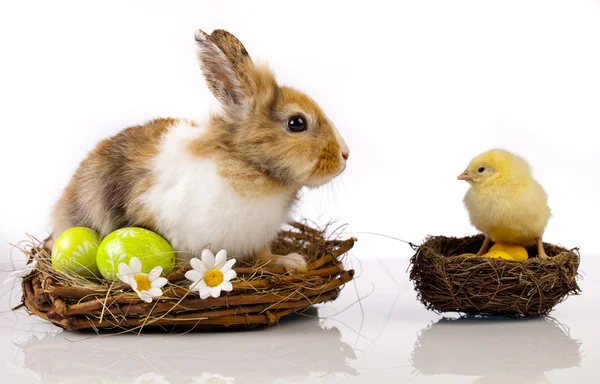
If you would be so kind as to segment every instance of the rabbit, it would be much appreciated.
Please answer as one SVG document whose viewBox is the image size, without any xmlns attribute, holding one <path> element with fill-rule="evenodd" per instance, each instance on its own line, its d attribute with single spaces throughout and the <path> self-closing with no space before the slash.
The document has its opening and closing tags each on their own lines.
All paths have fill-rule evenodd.
<svg viewBox="0 0 600 384">
<path fill-rule="evenodd" d="M 300 254 L 276 255 L 271 252 L 269 244 L 288 219 L 301 187 L 319 187 L 344 172 L 349 154 L 348 147 L 332 123 L 314 101 L 304 94 L 290 87 L 278 85 L 272 72 L 266 65 L 255 65 L 241 42 L 232 34 L 224 30 L 215 30 L 210 35 L 199 29 L 195 34 L 197 57 L 208 87 L 221 106 L 220 113 L 214 113 L 204 122 L 182 119 L 160 118 L 143 125 L 128 128 L 110 138 L 101 141 L 79 166 L 55 207 L 53 214 L 54 232 L 57 236 L 67 229 L 76 226 L 90 227 L 104 236 L 117 229 L 128 226 L 143 227 L 162 235 L 172 246 L 180 262 L 185 262 L 209 246 L 213 250 L 227 249 L 228 255 L 242 259 L 256 258 L 270 265 L 303 272 L 308 265 Z"/>
</svg>

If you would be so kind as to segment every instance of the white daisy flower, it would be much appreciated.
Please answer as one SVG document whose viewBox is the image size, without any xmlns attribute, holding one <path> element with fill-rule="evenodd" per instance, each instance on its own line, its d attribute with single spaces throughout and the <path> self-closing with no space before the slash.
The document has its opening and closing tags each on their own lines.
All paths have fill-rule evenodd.
<svg viewBox="0 0 600 384">
<path fill-rule="evenodd" d="M 160 266 L 155 267 L 147 274 L 141 272 L 142 265 L 140 261 L 137 257 L 132 257 L 129 262 L 129 265 L 123 262 L 118 265 L 119 272 L 117 276 L 120 280 L 127 284 L 129 284 L 142 300 L 148 303 L 152 302 L 153 298 L 157 298 L 162 296 L 162 287 L 169 281 L 165 278 L 160 276 L 162 272 L 162 267 Z"/>
<path fill-rule="evenodd" d="M 12 283 L 13 282 L 17 279 L 21 279 L 31 274 L 37 267 L 38 263 L 37 259 L 34 258 L 32 262 L 28 264 L 22 269 L 13 271 L 9 276 L 4 282 L 4 284 Z"/>
<path fill-rule="evenodd" d="M 201 377 L 196 377 L 192 379 L 194 384 L 232 384 L 235 382 L 235 378 L 231 377 L 225 377 L 219 374 L 209 373 L 203 373 Z"/>
<path fill-rule="evenodd" d="M 216 258 L 210 250 L 204 250 L 201 255 L 201 260 L 197 258 L 193 258 L 189 261 L 193 269 L 186 272 L 185 277 L 193 283 L 190 286 L 190 290 L 199 292 L 201 298 L 205 299 L 211 296 L 215 298 L 220 296 L 221 291 L 231 292 L 233 288 L 230 281 L 236 277 L 236 272 L 231 269 L 237 260 L 233 259 L 227 260 L 226 250 L 222 250 L 217 253 Z"/>
</svg>

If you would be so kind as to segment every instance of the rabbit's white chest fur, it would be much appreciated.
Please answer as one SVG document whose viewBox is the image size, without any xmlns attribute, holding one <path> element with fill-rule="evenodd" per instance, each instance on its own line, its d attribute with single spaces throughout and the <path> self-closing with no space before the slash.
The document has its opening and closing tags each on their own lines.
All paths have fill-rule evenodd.
<svg viewBox="0 0 600 384">
<path fill-rule="evenodd" d="M 219 175 L 216 163 L 211 159 L 198 157 L 191 154 L 186 147 L 194 138 L 201 137 L 205 132 L 204 128 L 194 126 L 184 121 L 178 121 L 164 136 L 158 153 L 152 162 L 152 171 L 154 178 L 154 184 L 142 198 L 146 207 L 150 210 L 155 220 L 158 231 L 167 238 L 181 259 L 189 259 L 208 246 L 214 251 L 225 249 L 232 255 L 238 257 L 250 256 L 257 252 L 274 238 L 284 222 L 288 221 L 290 196 L 285 194 L 276 194 L 260 197 L 245 197 L 238 194 L 224 178 Z"/>
</svg>

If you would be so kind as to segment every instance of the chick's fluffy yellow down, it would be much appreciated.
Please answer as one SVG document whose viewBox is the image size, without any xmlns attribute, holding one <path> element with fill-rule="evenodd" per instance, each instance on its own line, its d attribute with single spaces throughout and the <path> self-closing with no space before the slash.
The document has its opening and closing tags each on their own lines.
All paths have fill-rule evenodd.
<svg viewBox="0 0 600 384">
<path fill-rule="evenodd" d="M 535 239 L 542 236 L 550 216 L 550 210 L 547 203 L 547 196 L 541 185 L 532 178 L 523 175 L 521 180 L 512 180 L 504 184 L 499 182 L 488 185 L 483 185 L 479 188 L 470 188 L 465 197 L 464 201 L 469 213 L 471 222 L 477 229 L 491 237 L 493 242 L 530 246 L 535 244 Z"/>
</svg>

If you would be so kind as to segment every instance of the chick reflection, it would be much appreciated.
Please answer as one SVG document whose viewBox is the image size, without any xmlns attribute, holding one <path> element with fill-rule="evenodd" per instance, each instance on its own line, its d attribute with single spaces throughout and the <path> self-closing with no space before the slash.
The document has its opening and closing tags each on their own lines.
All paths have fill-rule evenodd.
<svg viewBox="0 0 600 384">
<path fill-rule="evenodd" d="M 493 318 L 477 318 L 468 316 L 457 319 L 444 318 L 419 332 L 411 358 L 411 363 L 419 374 L 429 375 L 452 374 L 467 376 L 480 376 L 473 383 L 481 384 L 498 383 L 551 383 L 545 376 L 545 372 L 579 366 L 581 359 L 580 342 L 571 338 L 564 326 L 555 320 L 548 318 L 539 318 L 523 320 L 516 320 Z"/>
<path fill-rule="evenodd" d="M 327 328 L 322 326 L 316 317 L 296 317 L 270 329 L 242 332 L 190 333 L 183 335 L 172 334 L 131 335 L 114 335 L 73 342 L 66 339 L 76 339 L 78 334 L 66 333 L 40 338 L 32 337 L 22 344 L 13 343 L 23 350 L 25 367 L 42 377 L 45 382 L 51 383 L 72 381 L 79 384 L 113 382 L 132 383 L 144 378 L 141 382 L 155 382 L 144 376 L 152 372 L 153 377 L 159 377 L 158 383 L 181 384 L 198 383 L 242 383 L 270 382 L 277 379 L 300 380 L 312 375 L 318 376 L 332 374 L 356 375 L 356 370 L 348 365 L 355 357 L 353 349 L 341 340 L 342 334 L 337 328 Z M 310 316 L 316 316 L 316 311 L 312 311 Z"/>
</svg>

